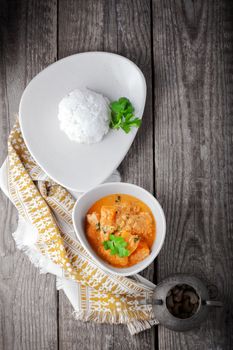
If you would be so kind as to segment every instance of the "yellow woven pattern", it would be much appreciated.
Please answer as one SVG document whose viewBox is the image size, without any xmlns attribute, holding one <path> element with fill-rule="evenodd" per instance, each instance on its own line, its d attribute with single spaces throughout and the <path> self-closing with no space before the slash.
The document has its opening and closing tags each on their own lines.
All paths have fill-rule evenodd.
<svg viewBox="0 0 233 350">
<path fill-rule="evenodd" d="M 135 320 L 142 321 L 151 320 L 153 316 L 151 305 L 140 305 L 139 301 L 149 297 L 152 291 L 129 278 L 111 275 L 101 270 L 89 256 L 81 245 L 78 240 L 74 238 L 72 223 L 72 211 L 75 201 L 69 192 L 61 186 L 50 180 L 43 181 L 39 180 L 42 172 L 40 168 L 31 156 L 26 146 L 22 137 L 18 122 L 17 122 L 9 137 L 8 144 L 8 153 L 9 161 L 8 174 L 9 190 L 11 198 L 20 214 L 37 229 L 39 236 L 37 245 L 41 252 L 62 268 L 65 277 L 75 280 L 78 284 L 80 292 L 79 295 L 81 308 L 78 317 L 84 320 L 94 320 L 100 322 L 119 322 L 127 323 Z"/>
</svg>

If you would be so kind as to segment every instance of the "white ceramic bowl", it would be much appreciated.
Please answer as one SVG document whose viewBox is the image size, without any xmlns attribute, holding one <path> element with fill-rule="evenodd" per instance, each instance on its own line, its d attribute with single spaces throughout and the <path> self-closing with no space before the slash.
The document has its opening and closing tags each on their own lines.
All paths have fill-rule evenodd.
<svg viewBox="0 0 233 350">
<path fill-rule="evenodd" d="M 159 203 L 154 196 L 144 189 L 138 186 L 131 184 L 118 182 L 120 183 L 108 183 L 100 185 L 83 194 L 76 202 L 73 212 L 73 224 L 78 238 L 88 253 L 102 269 L 111 273 L 126 276 L 133 275 L 141 271 L 151 264 L 160 251 L 164 242 L 166 229 L 166 223 L 164 213 Z M 151 254 L 144 260 L 133 266 L 125 268 L 117 268 L 110 265 L 99 257 L 92 248 L 87 239 L 85 233 L 84 223 L 86 214 L 90 207 L 98 200 L 103 197 L 115 193 L 119 193 L 131 195 L 143 201 L 151 210 L 156 222 L 156 238 L 152 247 Z"/>
</svg>

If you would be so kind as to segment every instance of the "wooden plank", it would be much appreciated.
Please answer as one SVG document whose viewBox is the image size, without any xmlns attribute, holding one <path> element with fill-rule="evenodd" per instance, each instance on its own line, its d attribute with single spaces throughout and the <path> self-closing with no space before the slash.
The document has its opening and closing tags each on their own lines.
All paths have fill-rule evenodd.
<svg viewBox="0 0 233 350">
<path fill-rule="evenodd" d="M 0 209 L 1 213 L 0 220 L 0 349 L 7 350 L 18 349 L 22 350 L 45 349 L 57 349 L 57 294 L 55 286 L 55 278 L 51 276 L 40 275 L 38 269 L 34 268 L 27 257 L 16 249 L 11 233 L 16 229 L 17 218 L 16 211 L 0 190 Z M 56 1 L 34 1 L 26 2 L 1 0 L 0 37 L 0 116 L 0 145 L 1 149 L 0 156 L 1 165 L 7 154 L 7 138 L 16 116 L 21 95 L 25 86 L 35 74 L 55 60 L 56 56 Z"/>
<path fill-rule="evenodd" d="M 153 138 L 152 115 L 151 80 L 150 1 L 122 1 L 107 1 L 99 0 L 94 2 L 90 0 L 82 1 L 60 1 L 59 8 L 59 46 L 58 54 L 59 58 L 75 53 L 93 50 L 101 50 L 115 52 L 126 56 L 136 62 L 143 71 L 146 77 L 148 86 L 148 96 L 143 125 L 129 153 L 120 167 L 123 181 L 135 183 L 141 185 L 153 193 Z M 72 317 L 72 308 L 62 292 L 59 296 L 59 331 L 60 349 L 114 349 L 154 349 L 155 337 L 155 329 L 147 331 L 140 335 L 131 337 L 125 326 L 96 325 L 91 323 L 76 322 Z M 153 265 L 143 274 L 153 280 Z"/>
<path fill-rule="evenodd" d="M 221 310 L 214 310 L 210 313 L 208 321 L 203 324 L 200 329 L 180 334 L 159 327 L 159 349 L 223 349 L 233 349 L 233 322 L 231 297 L 233 293 L 232 271 L 233 265 L 232 253 L 233 249 L 232 232 L 233 193 L 232 180 L 233 165 L 232 160 L 233 145 L 232 132 L 233 123 L 232 114 L 232 90 L 233 32 L 232 27 L 233 11 L 232 2 L 224 1 L 195 1 L 153 0 L 153 29 L 155 88 L 154 92 L 155 102 L 155 166 L 156 178 L 155 187 L 160 201 L 165 210 L 167 221 L 167 235 L 164 247 L 158 259 L 158 277 L 160 281 L 170 273 L 181 272 L 194 273 L 211 285 L 212 295 L 219 289 L 219 295 L 214 295 L 223 299 L 226 307 Z"/>
</svg>

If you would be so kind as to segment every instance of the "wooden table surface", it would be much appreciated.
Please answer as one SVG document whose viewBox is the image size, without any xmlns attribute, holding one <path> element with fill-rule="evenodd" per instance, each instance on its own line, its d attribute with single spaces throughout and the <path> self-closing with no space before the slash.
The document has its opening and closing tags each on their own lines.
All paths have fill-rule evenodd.
<svg viewBox="0 0 233 350">
<path fill-rule="evenodd" d="M 11 235 L 16 226 L 17 218 L 16 211 L 1 191 L 0 194 L 0 350 L 58 349 L 62 350 L 143 349 L 178 350 L 233 349 L 233 275 L 233 108 L 233 2 L 224 0 L 95 0 L 0 0 L 0 163 L 7 156 L 7 137 L 14 122 L 22 92 L 33 76 L 58 59 L 75 53 L 93 50 L 116 52 L 133 60 L 143 70 L 147 82 L 148 92 L 143 124 L 128 154 L 119 168 L 124 181 L 137 184 L 154 193 L 164 208 L 167 220 L 167 235 L 164 246 L 158 258 L 143 274 L 156 283 L 170 274 L 177 272 L 194 273 L 206 281 L 213 297 L 223 298 L 225 308 L 212 311 L 207 321 L 197 330 L 185 333 L 176 333 L 159 326 L 132 337 L 125 326 L 101 325 L 78 322 L 72 317 L 72 308 L 63 292 L 56 292 L 55 277 L 48 275 L 41 275 L 24 254 L 17 250 Z"/>
</svg>

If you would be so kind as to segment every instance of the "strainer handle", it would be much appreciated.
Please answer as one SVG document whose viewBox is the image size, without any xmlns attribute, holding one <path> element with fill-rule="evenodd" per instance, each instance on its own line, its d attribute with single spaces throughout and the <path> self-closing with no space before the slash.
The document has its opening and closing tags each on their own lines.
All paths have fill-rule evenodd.
<svg viewBox="0 0 233 350">
<path fill-rule="evenodd" d="M 224 304 L 220 301 L 211 300 L 207 300 L 203 303 L 207 306 L 222 307 L 223 305 Z"/>
<path fill-rule="evenodd" d="M 140 301 L 139 302 L 140 305 L 152 304 L 153 305 L 163 305 L 163 300 L 161 299 L 151 299 L 149 302 L 144 300 Z"/>
<path fill-rule="evenodd" d="M 163 300 L 159 299 L 153 299 L 152 301 L 152 305 L 163 305 Z"/>
</svg>

